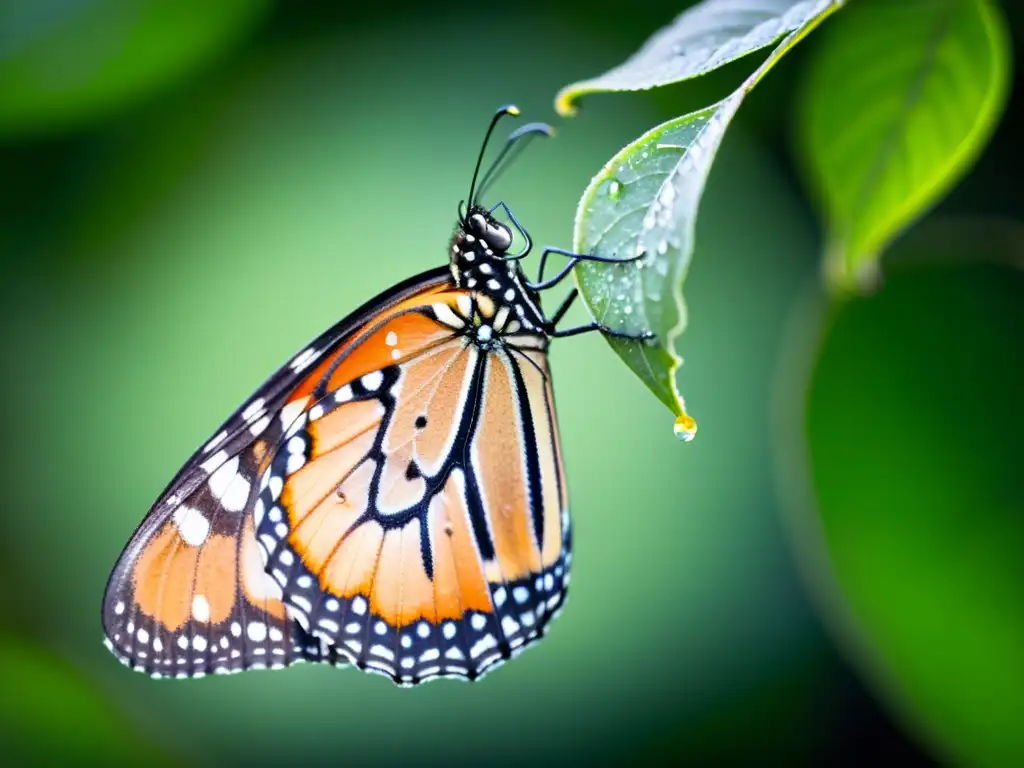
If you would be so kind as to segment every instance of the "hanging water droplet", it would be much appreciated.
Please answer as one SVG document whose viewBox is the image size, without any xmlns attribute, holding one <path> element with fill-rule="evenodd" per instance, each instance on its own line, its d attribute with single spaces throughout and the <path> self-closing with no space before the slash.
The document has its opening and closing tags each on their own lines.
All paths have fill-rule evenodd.
<svg viewBox="0 0 1024 768">
<path fill-rule="evenodd" d="M 657 250 L 658 254 L 662 255 L 666 254 L 668 249 L 668 245 L 667 241 L 663 239 L 659 242 L 657 246 Z"/>
<path fill-rule="evenodd" d="M 623 310 L 624 314 L 628 315 L 632 313 L 632 306 L 627 304 L 623 308 Z"/>
<path fill-rule="evenodd" d="M 697 425 L 694 419 L 684 412 L 675 421 L 673 429 L 676 437 L 681 440 L 688 442 L 693 439 L 697 431 Z"/>
</svg>

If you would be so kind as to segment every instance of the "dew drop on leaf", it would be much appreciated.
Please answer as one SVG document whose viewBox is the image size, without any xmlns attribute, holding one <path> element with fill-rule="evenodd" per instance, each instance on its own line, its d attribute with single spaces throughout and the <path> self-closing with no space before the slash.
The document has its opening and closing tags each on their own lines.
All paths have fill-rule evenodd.
<svg viewBox="0 0 1024 768">
<path fill-rule="evenodd" d="M 616 200 L 620 198 L 623 190 L 623 184 L 617 179 L 611 178 L 604 181 L 599 189 L 599 193 L 605 195 L 611 200 Z"/>
<path fill-rule="evenodd" d="M 693 439 L 697 431 L 697 425 L 694 419 L 684 412 L 675 421 L 673 429 L 676 437 L 681 440 L 688 442 Z"/>
</svg>

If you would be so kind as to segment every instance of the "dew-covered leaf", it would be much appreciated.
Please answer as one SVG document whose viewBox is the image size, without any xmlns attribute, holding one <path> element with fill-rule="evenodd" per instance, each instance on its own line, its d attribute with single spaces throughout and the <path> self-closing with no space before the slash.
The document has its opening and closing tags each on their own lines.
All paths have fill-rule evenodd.
<svg viewBox="0 0 1024 768">
<path fill-rule="evenodd" d="M 968 171 L 991 135 L 1008 96 L 1009 42 L 1000 11 L 992 0 L 858 0 L 823 34 L 807 67 L 807 79 L 802 90 L 797 152 L 826 219 L 829 232 L 826 269 L 833 288 L 850 289 L 871 273 L 886 246 L 933 205 Z"/>
<path fill-rule="evenodd" d="M 11 0 L 0 4 L 0 135 L 20 135 L 55 132 L 75 128 L 101 118 L 155 90 L 194 72 L 244 35 L 270 6 L 267 0 L 221 0 L 215 3 L 187 0 Z"/>
<path fill-rule="evenodd" d="M 670 24 L 656 33 L 626 62 L 594 78 L 576 82 L 562 89 L 556 98 L 556 108 L 563 115 L 572 114 L 576 100 L 586 93 L 642 90 L 687 80 L 707 73 L 730 62 L 770 45 L 783 36 L 803 27 L 813 20 L 830 13 L 843 4 L 846 0 L 703 0 L 682 13 Z"/>
<path fill-rule="evenodd" d="M 718 103 L 660 125 L 619 151 L 595 176 L 581 198 L 576 215 L 574 238 L 575 252 L 631 261 L 621 264 L 579 262 L 574 273 L 580 293 L 594 318 L 611 330 L 635 337 L 652 336 L 644 341 L 605 336 L 610 345 L 642 381 L 676 416 L 676 436 L 689 441 L 698 428 L 677 388 L 675 374 L 681 363 L 675 344 L 687 323 L 682 287 L 693 250 L 697 211 L 714 158 L 729 124 L 747 94 L 774 64 L 825 17 L 819 14 L 791 33 L 737 91 Z"/>
</svg>

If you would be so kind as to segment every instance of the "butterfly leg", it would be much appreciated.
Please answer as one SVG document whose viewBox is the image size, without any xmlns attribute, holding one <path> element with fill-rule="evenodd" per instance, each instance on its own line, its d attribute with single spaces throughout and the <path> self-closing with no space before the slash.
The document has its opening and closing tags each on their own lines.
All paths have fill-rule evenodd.
<svg viewBox="0 0 1024 768">
<path fill-rule="evenodd" d="M 551 338 L 562 338 L 577 335 L 588 332 L 599 331 L 612 337 L 637 341 L 644 341 L 654 338 L 655 334 L 649 331 L 636 335 L 616 331 L 597 321 L 591 323 L 560 330 L 555 327 L 559 321 L 563 318 L 578 296 L 578 290 L 574 288 L 563 301 L 557 310 L 547 322 L 544 330 Z"/>
<path fill-rule="evenodd" d="M 529 284 L 530 288 L 534 290 L 543 290 L 551 287 L 565 278 L 580 261 L 587 261 L 599 263 L 629 263 L 644 258 L 644 255 L 636 256 L 624 259 L 608 257 L 602 257 L 585 254 L 578 254 L 564 249 L 553 247 L 546 247 L 542 253 L 538 271 L 537 281 Z M 565 255 L 570 261 L 552 278 L 544 280 L 544 273 L 548 256 L 552 254 Z"/>
</svg>

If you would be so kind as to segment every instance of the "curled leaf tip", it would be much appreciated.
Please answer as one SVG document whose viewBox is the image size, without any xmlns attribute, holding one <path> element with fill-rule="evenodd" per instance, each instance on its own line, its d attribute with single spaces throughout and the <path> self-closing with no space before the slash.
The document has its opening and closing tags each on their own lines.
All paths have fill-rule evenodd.
<svg viewBox="0 0 1024 768">
<path fill-rule="evenodd" d="M 575 115 L 577 111 L 576 101 L 578 94 L 573 86 L 568 86 L 559 91 L 555 99 L 555 109 L 558 114 L 563 117 L 570 117 Z"/>
<path fill-rule="evenodd" d="M 684 412 L 676 418 L 673 429 L 675 436 L 682 441 L 689 442 L 695 437 L 697 430 L 697 424 L 695 420 Z"/>
</svg>

